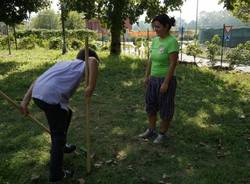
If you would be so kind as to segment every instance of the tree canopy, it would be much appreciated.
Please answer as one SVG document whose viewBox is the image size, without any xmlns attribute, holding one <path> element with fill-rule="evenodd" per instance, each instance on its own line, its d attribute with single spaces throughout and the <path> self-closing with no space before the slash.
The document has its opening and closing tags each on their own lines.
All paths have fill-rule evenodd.
<svg viewBox="0 0 250 184">
<path fill-rule="evenodd" d="M 45 10 L 40 12 L 39 12 L 37 16 L 33 17 L 31 20 L 31 24 L 32 28 L 39 29 L 59 29 L 60 23 L 59 15 L 54 12 L 54 10 Z"/>
<path fill-rule="evenodd" d="M 43 8 L 49 6 L 50 2 L 49 0 L 38 0 L 40 1 L 34 0 L 1 0 L 0 7 L 0 22 L 3 22 L 7 24 L 8 25 L 12 25 L 21 23 L 23 20 L 28 18 L 28 14 L 32 12 L 37 12 Z"/>
<path fill-rule="evenodd" d="M 224 3 L 224 7 L 225 7 L 232 12 L 234 16 L 238 17 L 240 19 L 245 22 L 250 22 L 250 1 L 248 0 L 221 0 L 218 2 L 223 3 Z"/>
<path fill-rule="evenodd" d="M 95 17 L 102 21 L 111 31 L 111 48 L 110 50 L 111 54 L 120 54 L 121 45 L 120 42 L 120 36 L 124 31 L 124 22 L 128 17 L 131 24 L 135 23 L 138 19 L 145 11 L 147 15 L 146 20 L 149 21 L 158 14 L 162 13 L 166 13 L 170 11 L 178 9 L 183 4 L 183 0 L 163 0 L 165 1 L 157 0 L 83 0 L 85 1 L 79 0 L 63 0 L 69 8 L 73 10 L 77 10 L 79 12 L 83 12 L 86 19 L 90 19 Z"/>
</svg>

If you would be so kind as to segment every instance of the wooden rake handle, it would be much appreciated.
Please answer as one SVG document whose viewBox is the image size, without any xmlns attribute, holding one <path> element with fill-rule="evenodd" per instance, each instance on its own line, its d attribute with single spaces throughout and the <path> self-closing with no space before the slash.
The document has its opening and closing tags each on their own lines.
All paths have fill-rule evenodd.
<svg viewBox="0 0 250 184">
<path fill-rule="evenodd" d="M 18 110 L 19 110 L 20 106 L 13 100 L 3 92 L 0 90 L 0 96 L 1 96 L 11 104 Z M 29 114 L 25 117 L 27 117 L 42 128 L 44 130 L 48 133 L 50 134 L 50 130 L 45 126 L 38 120 L 35 118 L 30 114 Z M 75 154 L 79 155 L 80 153 L 76 151 L 75 150 Z"/>
<path fill-rule="evenodd" d="M 19 110 L 20 108 L 20 106 L 13 100 L 0 90 L 0 95 L 11 104 L 17 109 Z M 50 134 L 50 130 L 39 121 L 30 114 L 28 114 L 27 117 L 33 121 L 35 123 L 45 130 L 46 132 Z"/>
</svg>

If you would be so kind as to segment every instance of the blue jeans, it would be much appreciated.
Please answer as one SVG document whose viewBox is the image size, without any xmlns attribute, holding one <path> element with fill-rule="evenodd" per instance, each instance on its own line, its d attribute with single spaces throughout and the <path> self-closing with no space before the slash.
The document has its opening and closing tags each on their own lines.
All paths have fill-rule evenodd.
<svg viewBox="0 0 250 184">
<path fill-rule="evenodd" d="M 64 177 L 63 164 L 64 147 L 66 143 L 67 133 L 68 128 L 71 120 L 72 115 L 72 111 L 71 110 L 67 111 L 61 108 L 60 104 L 52 105 L 45 102 L 41 100 L 34 98 L 33 99 L 34 101 L 37 106 L 44 111 L 48 122 L 51 134 L 51 142 L 50 163 L 50 175 L 49 180 L 52 182 L 58 181 L 62 179 Z"/>
</svg>

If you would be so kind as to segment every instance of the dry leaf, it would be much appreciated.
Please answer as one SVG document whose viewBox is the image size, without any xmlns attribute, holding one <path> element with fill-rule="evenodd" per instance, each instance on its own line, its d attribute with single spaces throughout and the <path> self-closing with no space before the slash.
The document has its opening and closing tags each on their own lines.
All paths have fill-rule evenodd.
<svg viewBox="0 0 250 184">
<path fill-rule="evenodd" d="M 142 182 L 147 182 L 146 178 L 144 177 L 142 177 L 140 178 Z"/>
<path fill-rule="evenodd" d="M 80 184 L 85 184 L 85 180 L 83 178 L 79 178 L 81 179 L 78 179 L 79 183 Z"/>
<path fill-rule="evenodd" d="M 36 174 L 32 174 L 31 179 L 32 182 L 35 182 L 39 180 L 40 176 L 41 175 Z"/>
<path fill-rule="evenodd" d="M 100 168 L 103 164 L 103 162 L 97 162 L 99 163 L 95 163 L 94 165 L 96 168 Z"/>
<path fill-rule="evenodd" d="M 158 184 L 165 184 L 165 182 L 161 180 L 160 181 L 159 179 Z"/>
<path fill-rule="evenodd" d="M 104 162 L 107 164 L 110 164 L 114 161 L 111 159 Z"/>
<path fill-rule="evenodd" d="M 162 179 L 165 179 L 169 177 L 165 174 L 165 173 L 162 175 Z"/>
</svg>

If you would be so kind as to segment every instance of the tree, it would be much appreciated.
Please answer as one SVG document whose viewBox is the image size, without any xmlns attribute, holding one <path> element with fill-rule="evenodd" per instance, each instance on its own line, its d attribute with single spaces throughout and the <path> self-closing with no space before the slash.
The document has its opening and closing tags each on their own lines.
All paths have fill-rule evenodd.
<svg viewBox="0 0 250 184">
<path fill-rule="evenodd" d="M 200 54 L 202 54 L 202 50 L 199 44 L 195 42 L 194 43 L 187 45 L 186 51 L 187 55 L 190 55 L 194 57 L 194 62 L 196 62 L 196 57 Z"/>
<path fill-rule="evenodd" d="M 1 0 L 0 7 L 0 22 L 3 22 L 8 25 L 18 24 L 22 22 L 23 20 L 28 18 L 28 14 L 32 12 L 37 12 L 45 7 L 49 6 L 50 2 L 49 0 L 41 0 L 37 1 L 31 0 Z"/>
<path fill-rule="evenodd" d="M 41 0 L 37 1 L 33 0 L 1 0 L 0 7 L 0 22 L 4 22 L 7 26 L 7 30 L 8 28 L 8 26 L 15 26 L 15 24 L 20 24 L 23 20 L 28 18 L 28 14 L 32 12 L 37 12 L 43 8 L 49 6 L 50 2 L 49 0 Z M 9 54 L 11 54 L 10 51 L 10 46 L 9 49 Z"/>
<path fill-rule="evenodd" d="M 247 42 L 243 44 L 241 43 L 236 46 L 238 47 L 232 48 L 228 51 L 226 56 L 231 67 L 236 64 L 239 65 L 239 64 L 250 65 L 250 41 L 247 41 Z"/>
<path fill-rule="evenodd" d="M 60 0 L 60 5 L 61 15 L 60 20 L 61 18 L 62 32 L 62 38 L 63 42 L 62 49 L 62 54 L 65 54 L 67 52 L 66 43 L 66 39 L 65 26 L 65 22 L 68 15 L 69 9 L 67 7 L 67 2 L 64 0 Z"/>
<path fill-rule="evenodd" d="M 146 20 L 148 22 L 156 15 L 160 13 L 166 13 L 166 12 L 178 9 L 183 3 L 183 0 L 163 0 L 163 4 L 161 0 L 83 0 L 65 0 L 68 4 L 72 10 L 76 10 L 79 12 L 83 12 L 87 20 L 94 17 L 98 18 L 110 29 L 111 33 L 111 44 L 110 53 L 119 55 L 121 51 L 121 43 L 120 36 L 124 31 L 124 22 L 128 17 L 131 24 L 135 23 L 138 19 L 140 15 L 142 15 L 146 10 L 147 15 Z"/>
<path fill-rule="evenodd" d="M 221 40 L 219 36 L 220 35 L 214 35 L 211 41 L 209 41 L 211 42 L 207 41 L 205 43 L 207 47 L 207 52 L 208 58 L 209 58 L 212 65 L 213 66 L 214 66 L 216 62 L 215 60 L 215 56 L 219 53 L 220 49 Z"/>
<path fill-rule="evenodd" d="M 85 23 L 83 19 L 79 13 L 75 11 L 70 11 L 68 14 L 67 18 L 65 22 L 65 28 L 70 29 L 81 29 L 85 27 Z"/>
<path fill-rule="evenodd" d="M 246 22 L 250 22 L 250 1 L 248 0 L 221 0 L 218 2 L 223 3 L 224 3 L 224 7 L 226 8 L 233 13 L 233 15 L 237 17 L 243 21 Z"/>
<path fill-rule="evenodd" d="M 31 26 L 32 28 L 41 29 L 58 29 L 59 27 L 59 17 L 54 11 L 54 10 L 49 9 L 51 10 L 46 10 L 39 12 L 37 16 L 33 18 L 32 18 L 31 22 Z"/>
</svg>

